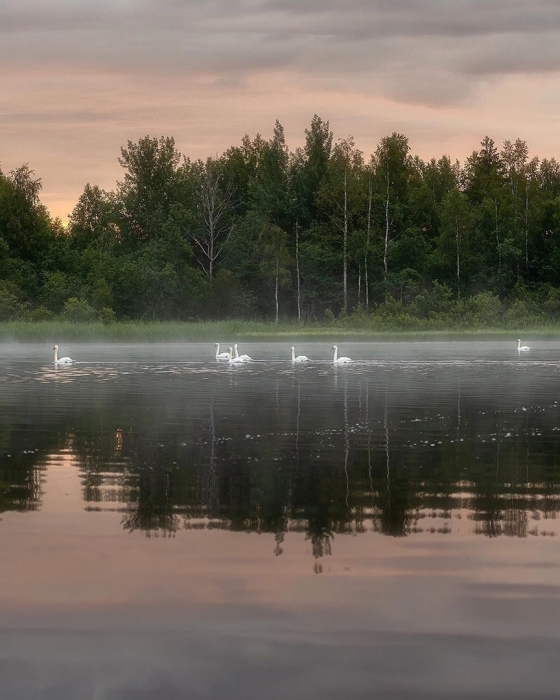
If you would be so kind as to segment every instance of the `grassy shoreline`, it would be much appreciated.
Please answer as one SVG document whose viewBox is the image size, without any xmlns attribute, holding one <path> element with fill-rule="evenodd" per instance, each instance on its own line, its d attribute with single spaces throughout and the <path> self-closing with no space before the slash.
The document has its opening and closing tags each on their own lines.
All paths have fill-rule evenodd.
<svg viewBox="0 0 560 700">
<path fill-rule="evenodd" d="M 190 342 L 269 341 L 322 340 L 329 342 L 344 339 L 348 341 L 384 341 L 406 340 L 413 341 L 446 340 L 466 340 L 474 338 L 485 340 L 511 339 L 516 337 L 551 339 L 560 338 L 560 326 L 551 324 L 522 328 L 440 328 L 420 327 L 408 330 L 373 327 L 353 327 L 341 324 L 315 325 L 300 325 L 296 323 L 278 323 L 232 320 L 211 322 L 118 322 L 109 324 L 95 323 L 74 323 L 61 321 L 29 322 L 0 322 L 0 342 L 122 342 Z"/>
</svg>

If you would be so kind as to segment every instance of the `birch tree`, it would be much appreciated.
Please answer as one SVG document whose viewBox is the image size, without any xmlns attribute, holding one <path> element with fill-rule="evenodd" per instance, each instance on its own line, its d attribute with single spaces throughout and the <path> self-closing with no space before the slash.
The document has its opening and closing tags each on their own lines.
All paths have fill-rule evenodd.
<svg viewBox="0 0 560 700">
<path fill-rule="evenodd" d="M 224 249 L 236 227 L 235 212 L 234 191 L 232 186 L 225 181 L 222 165 L 219 159 L 208 159 L 205 164 L 198 163 L 195 172 L 196 222 L 190 226 L 189 234 L 195 245 L 199 262 L 204 272 L 210 280 L 214 277 L 217 265 L 221 258 Z"/>
<path fill-rule="evenodd" d="M 348 242 L 358 208 L 357 203 L 361 195 L 360 186 L 360 177 L 363 166 L 363 154 L 356 148 L 353 136 L 338 140 L 333 150 L 329 165 L 329 176 L 321 191 L 320 200 L 329 214 L 331 220 L 342 239 L 342 272 L 343 302 L 342 307 L 345 315 L 348 311 Z"/>
<path fill-rule="evenodd" d="M 275 315 L 275 322 L 279 322 L 279 295 L 280 287 L 287 285 L 289 278 L 289 258 L 286 233 L 276 224 L 265 224 L 262 229 L 260 238 L 262 246 L 263 256 L 262 268 L 265 278 L 273 278 Z"/>
<path fill-rule="evenodd" d="M 382 139 L 374 155 L 376 170 L 376 178 L 381 196 L 383 211 L 383 264 L 385 295 L 387 297 L 389 262 L 389 249 L 391 241 L 400 233 L 399 228 L 401 209 L 405 201 L 408 181 L 409 161 L 409 149 L 408 139 L 403 135 L 395 132 L 391 135 Z"/>
<path fill-rule="evenodd" d="M 367 196 L 366 215 L 366 229 L 364 255 L 364 267 L 365 305 L 369 309 L 369 258 L 372 224 L 373 192 L 374 160 L 372 158 L 365 172 Z"/>
<path fill-rule="evenodd" d="M 440 243 L 445 250 L 453 250 L 455 274 L 457 300 L 459 300 L 461 295 L 462 254 L 465 244 L 465 240 L 468 230 L 470 222 L 470 218 L 467 197 L 459 190 L 455 187 L 447 196 L 443 202 L 442 223 L 442 235 Z"/>
<path fill-rule="evenodd" d="M 528 270 L 528 220 L 529 196 L 528 177 L 531 171 L 527 168 L 528 154 L 528 148 L 526 142 L 518 138 L 514 143 L 508 140 L 504 142 L 500 157 L 510 196 L 513 218 L 513 227 L 519 237 L 524 237 L 524 247 L 525 269 Z"/>
</svg>

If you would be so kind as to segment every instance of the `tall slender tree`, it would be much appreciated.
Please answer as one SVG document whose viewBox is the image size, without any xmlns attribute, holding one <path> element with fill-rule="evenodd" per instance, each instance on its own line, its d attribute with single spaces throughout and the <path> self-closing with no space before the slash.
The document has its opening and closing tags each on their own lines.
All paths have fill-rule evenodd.
<svg viewBox="0 0 560 700">
<path fill-rule="evenodd" d="M 214 277 L 217 265 L 236 225 L 234 191 L 232 184 L 224 180 L 223 163 L 220 159 L 209 158 L 205 164 L 198 163 L 196 169 L 198 179 L 196 191 L 196 203 L 197 209 L 194 217 L 190 222 L 189 233 L 195 245 L 201 267 L 210 280 Z"/>
<path fill-rule="evenodd" d="M 383 268 L 385 296 L 388 292 L 389 248 L 392 240 L 400 234 L 409 176 L 409 148 L 408 138 L 401 134 L 395 132 L 390 136 L 384 137 L 377 148 L 375 154 L 376 177 L 383 207 Z"/>
<path fill-rule="evenodd" d="M 333 149 L 329 163 L 328 176 L 325 180 L 319 194 L 319 201 L 342 240 L 342 283 L 343 299 L 342 308 L 345 315 L 348 310 L 348 241 L 358 214 L 363 214 L 362 199 L 362 185 L 363 153 L 356 148 L 353 136 L 338 140 Z"/>
</svg>

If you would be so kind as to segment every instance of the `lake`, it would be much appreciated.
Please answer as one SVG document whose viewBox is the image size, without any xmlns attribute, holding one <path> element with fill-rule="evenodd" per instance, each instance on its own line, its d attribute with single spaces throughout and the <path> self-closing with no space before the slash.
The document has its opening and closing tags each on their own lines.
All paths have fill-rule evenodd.
<svg viewBox="0 0 560 700">
<path fill-rule="evenodd" d="M 59 353 L 77 360 L 71 367 L 54 367 L 51 345 L 0 345 L 0 698 L 55 700 L 288 700 L 388 699 L 443 700 L 557 698 L 560 685 L 560 342 L 538 340 L 530 353 L 517 353 L 515 338 L 508 342 L 339 343 L 339 353 L 353 357 L 353 364 L 333 368 L 330 343 L 298 343 L 296 351 L 312 359 L 301 367 L 290 362 L 290 343 L 242 343 L 239 348 L 257 361 L 238 366 L 215 362 L 213 344 L 62 344 Z"/>
</svg>

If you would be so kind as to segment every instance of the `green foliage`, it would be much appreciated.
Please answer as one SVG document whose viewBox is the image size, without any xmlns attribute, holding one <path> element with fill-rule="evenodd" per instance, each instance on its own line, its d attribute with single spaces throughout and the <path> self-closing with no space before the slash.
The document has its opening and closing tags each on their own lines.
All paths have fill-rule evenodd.
<svg viewBox="0 0 560 700">
<path fill-rule="evenodd" d="M 542 304 L 542 311 L 547 317 L 555 321 L 560 320 L 560 289 L 553 288 L 549 288 L 548 293 Z"/>
<path fill-rule="evenodd" d="M 306 139 L 304 149 L 301 157 L 293 160 L 293 178 L 295 193 L 300 214 L 300 224 L 304 227 L 310 226 L 313 222 L 321 219 L 321 211 L 318 202 L 319 193 L 327 178 L 332 148 L 333 134 L 330 128 L 329 122 L 324 122 L 319 116 L 314 115 L 309 129 L 305 130 Z"/>
<path fill-rule="evenodd" d="M 123 182 L 119 184 L 119 209 L 120 213 L 119 224 L 122 234 L 130 243 L 146 242 L 158 237 L 162 227 L 166 222 L 178 188 L 179 182 L 177 168 L 181 157 L 175 148 L 174 139 L 162 137 L 158 139 L 146 136 L 137 143 L 128 142 L 127 148 L 122 148 L 119 162 L 126 171 Z"/>
<path fill-rule="evenodd" d="M 212 318 L 216 319 L 233 318 L 237 319 L 250 317 L 254 311 L 253 306 L 254 301 L 240 283 L 238 278 L 230 272 L 226 270 L 220 270 L 216 276 L 208 285 L 206 295 L 206 306 L 207 314 Z"/>
<path fill-rule="evenodd" d="M 40 305 L 32 309 L 26 309 L 21 316 L 22 320 L 37 323 L 35 322 L 50 321 L 55 318 L 55 314 L 51 310 L 44 306 Z"/>
<path fill-rule="evenodd" d="M 428 319 L 441 321 L 445 324 L 451 315 L 453 307 L 453 295 L 452 291 L 447 285 L 438 283 L 436 280 L 432 287 L 423 292 L 418 294 L 410 306 L 411 314 L 420 319 Z"/>
<path fill-rule="evenodd" d="M 42 298 L 48 308 L 56 312 L 62 311 L 66 301 L 72 297 L 80 294 L 81 286 L 77 277 L 68 275 L 61 271 L 46 272 L 42 292 Z"/>
<path fill-rule="evenodd" d="M 501 318 L 503 310 L 502 304 L 498 296 L 490 292 L 484 292 L 471 297 L 461 304 L 461 316 L 465 322 L 474 327 L 493 327 L 497 326 Z"/>
<path fill-rule="evenodd" d="M 400 329 L 406 329 L 414 327 L 417 323 L 407 306 L 402 301 L 389 296 L 385 300 L 375 311 L 373 315 L 373 322 L 381 327 Z"/>
<path fill-rule="evenodd" d="M 72 322 L 89 322 L 97 319 L 97 312 L 83 299 L 74 297 L 70 297 L 64 304 L 60 315 L 62 319 Z"/>
<path fill-rule="evenodd" d="M 103 307 L 98 313 L 97 315 L 100 321 L 105 324 L 111 324 L 116 323 L 117 320 L 115 312 L 111 308 L 107 307 Z"/>
<path fill-rule="evenodd" d="M 270 139 L 248 135 L 221 155 L 194 162 L 179 153 L 172 137 L 144 137 L 120 150 L 123 180 L 109 193 L 88 182 L 74 209 L 67 230 L 40 204 L 41 182 L 27 164 L 0 176 L 0 315 L 1 320 L 65 318 L 115 326 L 122 320 L 263 319 L 297 318 L 300 323 L 328 322 L 329 327 L 368 328 L 519 327 L 560 320 L 560 165 L 553 159 L 530 159 L 527 144 L 520 139 L 505 142 L 500 150 L 488 136 L 462 165 L 444 156 L 425 162 L 411 154 L 407 136 L 395 132 L 383 138 L 367 160 L 350 137 L 335 140 L 328 122 L 315 115 L 305 133 L 305 146 L 290 153 L 281 123 L 276 122 Z"/>
<path fill-rule="evenodd" d="M 4 283 L 0 285 L 0 321 L 4 321 L 16 319 L 22 315 L 23 308 L 19 301 L 17 293 L 13 286 Z"/>
<path fill-rule="evenodd" d="M 518 328 L 525 328 L 534 324 L 540 320 L 541 322 L 545 320 L 535 304 L 523 299 L 518 299 L 513 301 L 504 314 L 504 320 L 507 325 Z"/>
</svg>

